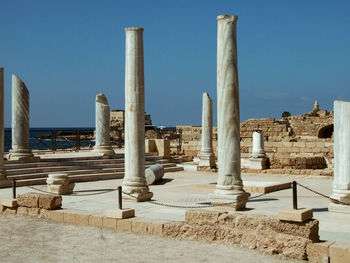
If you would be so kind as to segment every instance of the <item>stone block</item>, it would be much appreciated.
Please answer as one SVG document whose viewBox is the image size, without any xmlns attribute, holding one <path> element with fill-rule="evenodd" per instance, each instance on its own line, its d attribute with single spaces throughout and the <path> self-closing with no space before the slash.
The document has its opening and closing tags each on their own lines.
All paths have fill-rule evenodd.
<svg viewBox="0 0 350 263">
<path fill-rule="evenodd" d="M 17 215 L 21 216 L 25 216 L 28 215 L 29 211 L 27 210 L 30 208 L 24 207 L 18 207 L 17 210 Z"/>
<path fill-rule="evenodd" d="M 63 222 L 73 224 L 75 224 L 75 214 L 71 212 L 63 212 Z"/>
<path fill-rule="evenodd" d="M 43 219 L 50 219 L 50 210 L 44 209 L 40 209 L 40 211 L 38 217 L 38 218 Z"/>
<path fill-rule="evenodd" d="M 3 215 L 15 215 L 17 212 L 17 208 L 13 208 L 7 207 L 6 208 L 3 213 Z"/>
<path fill-rule="evenodd" d="M 328 242 L 315 243 L 311 243 L 307 245 L 307 249 L 306 249 L 308 261 L 312 263 L 320 263 L 329 262 L 329 247 L 335 242 L 331 241 L 332 242 L 326 241 Z"/>
<path fill-rule="evenodd" d="M 171 223 L 171 221 L 163 220 L 153 220 L 153 218 L 150 224 L 148 224 L 148 228 L 147 230 L 149 234 L 161 236 L 163 233 L 163 229 L 165 224 L 170 223 Z"/>
<path fill-rule="evenodd" d="M 31 193 L 22 194 L 17 196 L 17 202 L 19 206 L 29 207 L 34 208 L 38 208 L 39 206 L 39 195 L 38 193 L 30 192 Z"/>
<path fill-rule="evenodd" d="M 2 199 L 0 203 L 2 205 L 6 207 L 8 207 L 13 208 L 18 207 L 17 199 L 9 198 L 5 198 L 7 199 Z"/>
<path fill-rule="evenodd" d="M 77 213 L 74 218 L 75 220 L 74 219 L 74 224 L 79 225 L 89 225 L 89 219 L 90 215 L 86 214 L 84 214 Z"/>
<path fill-rule="evenodd" d="M 38 216 L 40 212 L 40 208 L 28 208 L 28 215 L 32 217 L 38 217 Z"/>
<path fill-rule="evenodd" d="M 103 217 L 102 220 L 102 224 L 103 228 L 116 229 L 117 229 L 117 223 L 119 220 L 115 218 L 105 217 Z"/>
<path fill-rule="evenodd" d="M 49 219 L 56 222 L 64 222 L 64 214 L 63 210 L 51 210 L 49 213 Z"/>
<path fill-rule="evenodd" d="M 134 218 L 130 218 L 132 219 L 128 219 L 118 220 L 117 223 L 117 228 L 118 230 L 127 231 L 131 231 L 132 229 L 132 222 Z"/>
<path fill-rule="evenodd" d="M 286 209 L 278 211 L 278 218 L 279 220 L 288 221 L 299 222 L 303 222 L 312 218 L 313 214 L 313 213 L 312 209 L 308 209 L 302 208 L 300 209 L 295 210 L 293 209 Z"/>
<path fill-rule="evenodd" d="M 130 218 L 135 216 L 135 210 L 133 209 L 123 209 L 113 208 L 115 209 L 110 209 L 106 211 L 106 216 L 112 218 L 123 219 Z"/>
<path fill-rule="evenodd" d="M 148 225 L 150 225 L 149 221 L 150 221 L 149 219 L 141 218 L 135 218 L 135 219 L 131 221 L 131 231 L 137 233 L 144 234 L 148 233 Z"/>
<path fill-rule="evenodd" d="M 5 206 L 1 205 L 0 206 L 0 214 L 2 214 L 6 208 Z"/>
<path fill-rule="evenodd" d="M 39 197 L 39 207 L 42 208 L 50 210 L 60 209 L 62 205 L 62 197 L 58 195 L 47 195 L 41 194 Z"/>
<path fill-rule="evenodd" d="M 344 243 L 336 242 L 329 247 L 329 252 L 330 262 L 335 263 L 343 263 L 350 262 L 350 243 Z"/>
<path fill-rule="evenodd" d="M 103 216 L 94 215 L 90 215 L 88 223 L 89 225 L 97 227 L 102 227 L 103 225 Z"/>
</svg>

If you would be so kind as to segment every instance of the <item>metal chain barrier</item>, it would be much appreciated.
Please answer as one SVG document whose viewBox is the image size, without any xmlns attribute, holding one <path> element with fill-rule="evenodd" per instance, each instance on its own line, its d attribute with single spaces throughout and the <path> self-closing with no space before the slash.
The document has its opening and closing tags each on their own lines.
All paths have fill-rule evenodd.
<svg viewBox="0 0 350 263">
<path fill-rule="evenodd" d="M 119 190 L 117 189 L 109 189 L 111 190 L 107 190 L 96 193 L 84 194 L 77 194 L 77 193 L 73 191 L 73 194 L 69 194 L 69 196 L 87 196 L 98 195 L 108 193 Z M 34 187 L 30 186 L 27 186 L 27 187 L 37 191 L 49 194 L 53 194 L 54 193 L 50 192 Z"/>
<path fill-rule="evenodd" d="M 191 206 L 178 205 L 162 203 L 155 201 L 147 201 L 148 203 L 160 206 L 175 208 L 189 209 L 206 208 L 211 207 L 215 207 L 231 205 L 232 205 L 238 202 L 232 202 L 216 204 L 203 205 Z M 263 193 L 249 198 L 247 199 L 249 200 L 258 198 L 267 194 L 268 193 Z M 138 198 L 130 194 L 123 191 L 122 192 L 122 193 L 131 197 L 135 199 L 137 199 Z"/>
<path fill-rule="evenodd" d="M 297 182 L 297 186 L 298 185 L 303 188 L 309 191 L 328 199 L 337 204 L 345 205 L 349 206 L 350 204 L 343 202 L 326 195 L 319 192 L 310 188 L 307 186 L 301 184 Z"/>
</svg>

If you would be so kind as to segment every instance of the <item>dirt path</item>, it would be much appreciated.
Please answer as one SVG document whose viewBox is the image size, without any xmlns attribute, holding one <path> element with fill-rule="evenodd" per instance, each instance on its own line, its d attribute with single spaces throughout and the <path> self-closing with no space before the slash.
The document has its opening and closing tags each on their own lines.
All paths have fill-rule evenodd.
<svg viewBox="0 0 350 263">
<path fill-rule="evenodd" d="M 223 245 L 206 243 L 195 241 L 179 241 L 159 237 L 149 236 L 90 227 L 69 225 L 67 224 L 50 222 L 42 220 L 12 216 L 0 216 L 0 259 L 1 263 L 14 262 L 75 262 L 94 262 L 98 263 L 107 262 L 185 262 L 241 262 L 266 262 L 270 263 L 285 262 L 303 262 L 299 261 L 281 259 L 276 256 L 263 255 L 255 251 L 237 247 L 230 247 Z"/>
</svg>

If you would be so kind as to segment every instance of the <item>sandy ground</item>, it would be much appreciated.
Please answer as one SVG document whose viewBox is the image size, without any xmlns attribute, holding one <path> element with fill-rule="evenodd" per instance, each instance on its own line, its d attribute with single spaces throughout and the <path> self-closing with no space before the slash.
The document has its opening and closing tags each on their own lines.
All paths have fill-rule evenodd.
<svg viewBox="0 0 350 263">
<path fill-rule="evenodd" d="M 271 263 L 284 262 L 304 262 L 300 261 L 283 259 L 277 256 L 263 255 L 256 251 L 238 247 L 205 243 L 197 241 L 181 241 L 158 237 L 135 234 L 91 227 L 77 226 L 34 219 L 28 217 L 0 216 L 0 262 L 4 263 L 11 262 L 48 262 L 131 262 L 193 262 L 267 262 Z"/>
</svg>

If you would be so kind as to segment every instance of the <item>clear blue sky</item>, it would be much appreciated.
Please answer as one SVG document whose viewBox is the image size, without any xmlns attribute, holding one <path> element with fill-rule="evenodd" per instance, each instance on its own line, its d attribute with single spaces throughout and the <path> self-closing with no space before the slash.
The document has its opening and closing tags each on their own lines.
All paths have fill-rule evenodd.
<svg viewBox="0 0 350 263">
<path fill-rule="evenodd" d="M 214 122 L 216 126 L 216 40 L 217 28 L 216 17 L 221 14 L 235 14 L 239 16 L 237 28 L 241 121 L 251 118 L 273 117 L 280 118 L 282 111 L 289 111 L 294 115 L 311 111 L 315 99 L 319 99 L 320 107 L 332 110 L 334 99 L 350 100 L 350 0 L 286 1 L 278 0 L 234 1 L 144 0 L 136 1 L 94 0 L 0 0 L 0 67 L 5 67 L 5 127 L 11 127 L 11 74 L 16 74 L 25 82 L 30 91 L 30 109 L 31 127 L 94 127 L 95 97 L 99 92 L 106 95 L 112 109 L 124 109 L 125 27 L 135 26 L 144 28 L 145 78 L 146 111 L 151 114 L 155 125 L 201 125 L 201 101 L 203 92 L 208 91 L 214 102 Z"/>
</svg>

